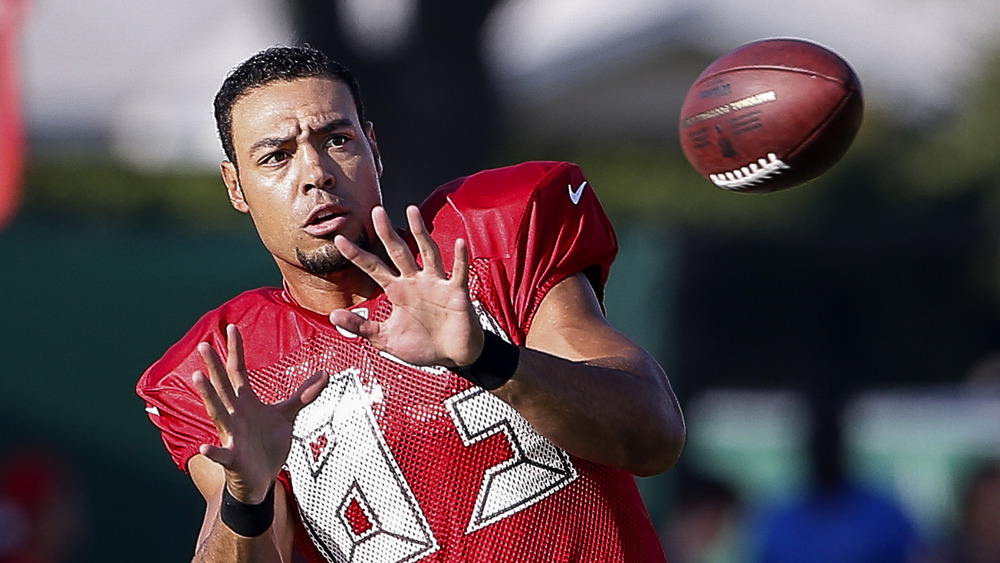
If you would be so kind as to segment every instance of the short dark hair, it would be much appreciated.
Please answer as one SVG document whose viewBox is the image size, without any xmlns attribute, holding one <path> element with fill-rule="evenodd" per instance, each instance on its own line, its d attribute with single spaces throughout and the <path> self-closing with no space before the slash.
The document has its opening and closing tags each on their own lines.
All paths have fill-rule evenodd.
<svg viewBox="0 0 1000 563">
<path fill-rule="evenodd" d="M 274 46 L 258 52 L 240 64 L 227 75 L 214 99 L 214 112 L 218 134 L 227 159 L 235 165 L 236 157 L 233 145 L 232 110 L 236 102 L 251 91 L 277 81 L 290 81 L 302 78 L 323 77 L 342 82 L 348 87 L 353 98 L 360 123 L 364 125 L 366 121 L 359 85 L 349 69 L 337 62 L 330 59 L 321 51 L 305 46 Z"/>
</svg>

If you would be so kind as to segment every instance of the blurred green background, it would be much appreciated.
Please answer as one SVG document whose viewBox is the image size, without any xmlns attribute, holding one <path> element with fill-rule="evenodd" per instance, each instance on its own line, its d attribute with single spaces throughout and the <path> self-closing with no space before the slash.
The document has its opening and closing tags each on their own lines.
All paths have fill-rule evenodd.
<svg viewBox="0 0 1000 563">
<path fill-rule="evenodd" d="M 977 465 L 999 453 L 997 396 L 969 376 L 997 351 L 1000 322 L 1000 160 L 995 156 L 1000 59 L 991 52 L 946 112 L 918 123 L 902 120 L 873 103 L 855 145 L 836 169 L 805 186 L 761 197 L 720 191 L 696 175 L 680 154 L 673 120 L 655 122 L 660 136 L 605 134 L 596 115 L 590 135 L 526 134 L 503 101 L 474 97 L 441 105 L 441 92 L 465 92 L 446 78 L 470 76 L 479 64 L 454 55 L 455 44 L 436 45 L 440 32 L 465 25 L 477 32 L 496 3 L 485 1 L 450 19 L 422 3 L 427 67 L 439 69 L 424 82 L 399 85 L 403 62 L 373 64 L 306 23 L 320 4 L 295 3 L 295 38 L 341 53 L 370 87 L 372 119 L 378 124 L 397 118 L 407 123 L 380 138 L 388 170 L 385 187 L 391 212 L 453 176 L 528 159 L 566 159 L 581 164 L 618 228 L 622 251 L 609 283 L 607 303 L 611 321 L 654 353 L 666 368 L 689 416 L 690 441 L 681 469 L 641 483 L 655 521 L 665 527 L 689 471 L 727 480 L 748 504 L 791 496 L 805 486 L 806 413 L 800 394 L 830 389 L 848 396 L 847 431 L 852 469 L 901 501 L 928 536 L 945 542 L 954 529 L 962 482 Z M 59 133 L 30 131 L 22 206 L 15 220 L 0 232 L 1 347 L 6 359 L 0 396 L 0 454 L 41 449 L 68 469 L 77 484 L 86 524 L 71 561 L 179 561 L 190 557 L 203 505 L 187 477 L 174 468 L 132 390 L 139 375 L 203 313 L 247 288 L 281 283 L 276 270 L 245 217 L 231 210 L 216 172 L 205 166 L 140 166 L 105 148 L 90 151 L 51 144 Z M 684 87 L 713 57 L 734 46 L 720 41 L 716 52 L 677 47 L 651 69 Z M 441 121 L 433 132 L 406 117 L 426 111 L 429 120 L 471 121 L 472 131 Z M 400 106 L 399 97 L 422 91 L 421 99 Z M 668 110 L 679 104 L 675 93 L 663 92 Z M 453 41 L 476 41 L 478 32 Z M 381 97 L 379 88 L 402 91 Z"/>
</svg>

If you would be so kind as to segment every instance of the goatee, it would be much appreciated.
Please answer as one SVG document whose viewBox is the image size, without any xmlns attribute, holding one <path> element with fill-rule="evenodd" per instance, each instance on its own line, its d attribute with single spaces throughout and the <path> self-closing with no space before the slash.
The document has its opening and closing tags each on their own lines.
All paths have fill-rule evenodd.
<svg viewBox="0 0 1000 563">
<path fill-rule="evenodd" d="M 310 274 L 320 277 L 344 271 L 353 265 L 331 244 L 309 254 L 296 247 L 296 256 L 304 270 Z M 363 232 L 353 243 L 363 250 L 370 252 L 370 241 L 367 233 Z"/>
</svg>

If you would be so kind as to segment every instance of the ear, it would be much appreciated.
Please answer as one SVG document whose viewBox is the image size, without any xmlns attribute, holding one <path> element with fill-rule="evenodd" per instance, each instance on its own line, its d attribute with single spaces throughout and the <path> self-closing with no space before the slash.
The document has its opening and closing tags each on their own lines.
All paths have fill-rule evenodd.
<svg viewBox="0 0 1000 563">
<path fill-rule="evenodd" d="M 249 208 L 245 200 L 243 192 L 239 182 L 238 172 L 235 165 L 229 161 L 223 161 L 220 166 L 222 177 L 227 189 L 230 202 L 234 209 L 243 213 L 249 213 Z"/>
<path fill-rule="evenodd" d="M 370 146 L 375 164 L 377 175 L 381 177 L 383 170 L 380 154 L 375 136 L 373 123 L 369 120 L 365 125 L 365 134 Z"/>
</svg>

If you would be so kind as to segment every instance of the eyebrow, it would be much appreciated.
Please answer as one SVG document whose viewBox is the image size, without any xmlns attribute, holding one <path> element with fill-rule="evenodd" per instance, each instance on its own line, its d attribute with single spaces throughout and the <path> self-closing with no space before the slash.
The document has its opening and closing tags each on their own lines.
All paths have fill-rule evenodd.
<svg viewBox="0 0 1000 563">
<path fill-rule="evenodd" d="M 282 146 L 294 140 L 295 134 L 283 137 L 266 137 L 257 141 L 250 146 L 248 150 L 248 155 L 254 155 L 258 151 L 262 149 L 268 149 Z M 347 118 L 339 118 L 330 121 L 315 129 L 315 134 L 322 136 L 341 129 L 354 127 L 351 119 Z"/>
</svg>

